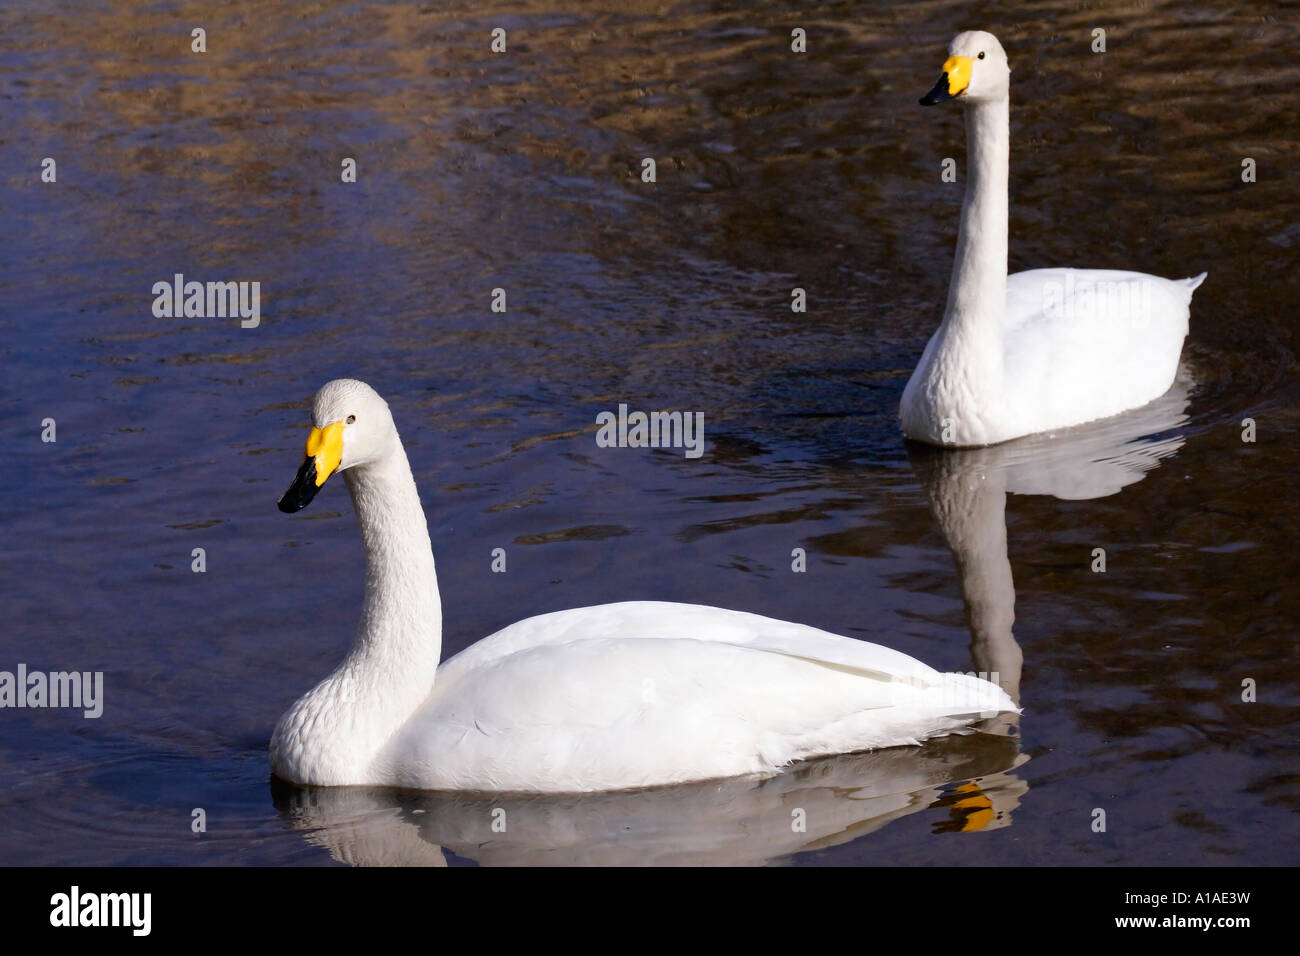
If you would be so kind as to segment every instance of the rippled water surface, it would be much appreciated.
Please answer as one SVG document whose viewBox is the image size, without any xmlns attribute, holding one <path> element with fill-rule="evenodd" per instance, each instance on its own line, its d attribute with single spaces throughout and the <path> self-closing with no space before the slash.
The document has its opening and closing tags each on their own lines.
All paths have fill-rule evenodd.
<svg viewBox="0 0 1300 956">
<path fill-rule="evenodd" d="M 65 711 L 0 710 L 0 863 L 650 862 L 1295 864 L 1300 793 L 1297 649 L 1298 255 L 1296 20 L 1261 2 L 1217 12 L 1172 1 L 1077 10 L 1073 4 L 799 3 L 489 3 L 8 6 L 0 14 L 0 314 L 4 632 L 0 668 L 103 670 L 107 703 L 98 721 Z M 344 374 L 369 381 L 391 402 L 429 515 L 445 609 L 445 655 L 525 615 L 613 600 L 660 599 L 737 607 L 883 643 L 946 670 L 996 670 L 1023 701 L 1019 728 L 813 763 L 776 778 L 584 798 L 508 798 L 511 838 L 487 830 L 497 798 L 273 787 L 265 751 L 276 718 L 343 655 L 362 596 L 362 554 L 349 499 L 333 482 L 300 517 L 274 510 L 299 463 L 313 390 Z M 1122 267 L 1177 277 L 1204 271 L 1179 384 L 1153 407 L 1072 433 L 949 455 L 906 446 L 895 418 L 903 385 L 942 312 L 963 186 L 939 181 L 941 159 L 966 156 L 959 110 L 920 108 L 953 33 L 972 26 L 998 33 L 1013 65 L 1010 266 Z M 596 448 L 595 415 L 620 404 L 704 412 L 706 453 Z M 153 317 L 151 285 L 173 277 L 261 281 L 263 322 Z M 809 30 L 809 54 L 788 51 L 793 26 Z M 193 26 L 207 29 L 207 54 L 189 52 Z M 358 183 L 340 183 L 342 158 L 357 159 Z M 508 30 L 507 55 L 488 49 L 495 26 Z M 40 182 L 41 158 L 57 160 L 57 184 Z M 1089 50 L 1095 26 L 1108 29 L 1108 53 Z M 489 573 L 496 547 L 508 550 L 508 573 Z M 640 181 L 644 156 L 657 158 L 658 182 Z M 790 311 L 793 287 L 807 289 L 808 312 Z M 807 549 L 807 573 L 791 573 L 792 549 Z M 495 287 L 507 289 L 507 314 L 489 310 Z M 1256 159 L 1258 182 L 1241 182 L 1242 158 Z M 207 834 L 191 833 L 192 809 L 206 810 Z M 192 549 L 205 548 L 207 573 L 191 573 Z M 807 811 L 807 833 L 791 831 L 791 809 Z M 41 442 L 43 419 L 57 421 L 57 443 Z"/>
</svg>

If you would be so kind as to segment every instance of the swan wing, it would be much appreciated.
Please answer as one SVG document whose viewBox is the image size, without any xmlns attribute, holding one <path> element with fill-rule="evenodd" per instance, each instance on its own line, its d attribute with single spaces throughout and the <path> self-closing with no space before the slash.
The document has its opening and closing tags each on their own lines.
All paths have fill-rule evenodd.
<svg viewBox="0 0 1300 956">
<path fill-rule="evenodd" d="M 1174 381 L 1188 325 L 1190 296 L 1205 276 L 1175 281 L 1141 273 L 1112 270 L 1038 269 L 1008 276 L 1004 331 L 1004 406 L 1022 419 L 1014 430 L 1024 434 L 1105 418 L 1145 404 L 1166 392 Z"/>
<path fill-rule="evenodd" d="M 613 638 L 689 640 L 746 647 L 837 665 L 883 677 L 932 684 L 940 674 L 911 656 L 879 645 L 847 638 L 804 625 L 770 618 L 752 613 L 702 605 L 648 601 L 631 601 L 552 612 L 519 621 L 468 647 L 438 668 L 438 684 L 448 686 L 465 674 L 491 662 L 531 647 Z"/>
<path fill-rule="evenodd" d="M 942 674 L 890 649 L 751 614 L 689 605 L 631 602 L 544 615 L 514 624 L 445 664 L 428 702 L 390 743 L 382 771 L 401 785 L 429 789 L 512 790 L 557 792 L 618 789 L 778 771 L 793 761 L 819 755 L 910 744 L 964 727 L 980 715 L 1016 708 L 996 685 L 967 675 Z"/>
</svg>

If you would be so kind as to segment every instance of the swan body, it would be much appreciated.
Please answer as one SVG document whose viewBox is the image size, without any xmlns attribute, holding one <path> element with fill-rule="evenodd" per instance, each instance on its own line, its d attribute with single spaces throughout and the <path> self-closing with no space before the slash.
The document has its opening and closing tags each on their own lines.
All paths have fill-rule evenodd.
<svg viewBox="0 0 1300 956">
<path fill-rule="evenodd" d="M 991 34 L 978 31 L 959 34 L 952 42 L 942 78 L 922 104 L 957 98 L 965 105 L 970 167 L 945 315 L 904 390 L 899 413 L 907 437 L 935 445 L 982 446 L 1109 417 L 1150 402 L 1166 392 L 1174 381 L 1188 324 L 1191 295 L 1206 276 L 1174 280 L 1136 272 L 1055 268 L 1007 274 L 1007 243 L 1009 135 L 1009 67 L 1000 43 Z"/>
<path fill-rule="evenodd" d="M 800 625 L 733 610 L 662 602 L 628 602 L 543 614 L 506 627 L 440 665 L 442 612 L 427 527 L 407 460 L 386 403 L 363 382 L 336 379 L 318 392 L 307 458 L 279 507 L 288 512 L 304 507 L 332 472 L 342 471 L 356 509 L 367 556 L 365 603 L 354 646 L 339 667 L 289 709 L 274 731 L 269 754 L 275 774 L 298 784 L 391 786 L 431 790 L 574 792 L 623 789 L 752 774 L 771 774 L 799 759 L 915 743 L 963 729 L 980 717 L 1017 708 L 995 684 L 973 676 L 940 673 L 900 652 Z"/>
</svg>

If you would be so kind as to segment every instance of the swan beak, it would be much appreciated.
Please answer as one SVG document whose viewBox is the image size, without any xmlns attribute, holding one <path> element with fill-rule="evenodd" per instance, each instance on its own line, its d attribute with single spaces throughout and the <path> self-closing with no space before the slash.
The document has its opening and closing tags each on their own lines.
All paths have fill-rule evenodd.
<svg viewBox="0 0 1300 956">
<path fill-rule="evenodd" d="M 954 98 L 965 93 L 969 85 L 971 75 L 972 61 L 970 57 L 960 56 L 950 56 L 943 65 L 943 74 L 933 88 L 918 101 L 922 105 L 931 105 Z"/>
<path fill-rule="evenodd" d="M 323 429 L 314 427 L 309 434 L 306 445 L 306 457 L 293 481 L 278 502 L 279 510 L 285 513 L 294 513 L 303 509 L 315 496 L 319 489 L 336 469 L 341 461 L 343 422 L 334 422 Z"/>
</svg>

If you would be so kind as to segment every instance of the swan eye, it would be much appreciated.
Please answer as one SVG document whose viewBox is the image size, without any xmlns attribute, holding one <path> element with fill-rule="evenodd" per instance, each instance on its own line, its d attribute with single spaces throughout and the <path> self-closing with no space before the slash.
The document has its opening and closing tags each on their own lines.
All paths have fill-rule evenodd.
<svg viewBox="0 0 1300 956">
<path fill-rule="evenodd" d="M 982 59 L 981 60 L 985 58 L 985 53 L 981 51 L 978 55 L 978 59 Z"/>
<path fill-rule="evenodd" d="M 356 415 L 349 415 L 346 420 L 346 424 L 351 424 L 355 423 L 356 419 Z"/>
</svg>

